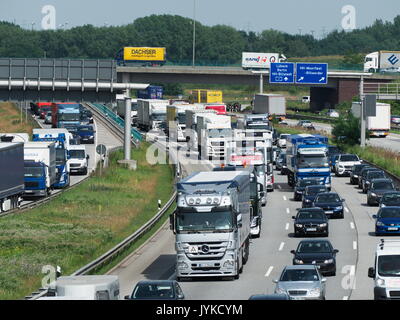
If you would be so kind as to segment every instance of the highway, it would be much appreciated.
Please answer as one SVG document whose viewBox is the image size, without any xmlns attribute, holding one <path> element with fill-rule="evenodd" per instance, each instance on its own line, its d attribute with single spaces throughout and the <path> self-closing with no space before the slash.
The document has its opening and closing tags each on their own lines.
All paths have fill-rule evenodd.
<svg viewBox="0 0 400 320">
<path fill-rule="evenodd" d="M 293 190 L 288 187 L 286 178 L 275 171 L 275 191 L 268 193 L 268 201 L 267 206 L 263 208 L 263 227 L 261 237 L 257 239 L 253 239 L 250 248 L 250 257 L 239 280 L 207 279 L 184 280 L 180 283 L 185 294 L 185 298 L 198 300 L 209 299 L 214 300 L 221 299 L 225 300 L 248 299 L 252 294 L 273 293 L 275 286 L 272 280 L 277 279 L 285 266 L 293 264 L 291 250 L 296 249 L 297 245 L 303 238 L 294 238 L 292 216 L 296 214 L 296 209 L 301 207 L 301 203 L 293 200 Z M 367 269 L 373 265 L 374 253 L 377 244 L 380 238 L 374 236 L 374 222 L 371 216 L 377 212 L 377 207 L 367 207 L 366 202 L 366 195 L 354 186 L 349 184 L 349 177 L 332 177 L 332 190 L 338 192 L 345 200 L 345 219 L 333 219 L 329 221 L 330 227 L 329 239 L 334 247 L 339 250 L 337 257 L 337 272 L 335 277 L 328 277 L 326 299 L 331 300 L 358 300 L 373 299 L 373 280 L 367 277 Z M 134 286 L 138 281 L 148 279 L 175 279 L 175 259 L 174 236 L 167 222 L 158 233 L 151 238 L 145 245 L 107 273 L 120 276 L 121 292 L 121 297 L 130 294 Z M 211 165 L 207 162 L 203 165 L 183 165 L 186 174 L 202 170 L 211 170 Z"/>
</svg>

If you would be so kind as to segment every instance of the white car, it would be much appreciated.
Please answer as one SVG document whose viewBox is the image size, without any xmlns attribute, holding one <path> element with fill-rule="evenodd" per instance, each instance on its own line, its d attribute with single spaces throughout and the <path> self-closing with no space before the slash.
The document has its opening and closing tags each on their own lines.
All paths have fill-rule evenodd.
<svg viewBox="0 0 400 320">
<path fill-rule="evenodd" d="M 280 135 L 277 142 L 278 147 L 282 148 L 286 148 L 287 138 L 291 135 L 289 134 L 280 134 Z"/>
<path fill-rule="evenodd" d="M 340 116 L 338 112 L 332 109 L 330 109 L 329 111 L 328 109 L 327 116 L 335 118 L 339 118 L 339 116 Z"/>
<path fill-rule="evenodd" d="M 349 176 L 351 172 L 353 166 L 357 164 L 361 164 L 362 162 L 357 155 L 353 154 L 339 154 L 335 164 L 335 169 L 334 169 L 336 177 L 337 176 L 343 176 L 347 175 Z"/>
</svg>

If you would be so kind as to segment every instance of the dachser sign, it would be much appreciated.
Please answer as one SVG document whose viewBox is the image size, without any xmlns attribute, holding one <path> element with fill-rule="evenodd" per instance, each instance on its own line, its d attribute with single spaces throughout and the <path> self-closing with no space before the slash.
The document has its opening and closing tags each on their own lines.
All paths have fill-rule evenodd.
<svg viewBox="0 0 400 320">
<path fill-rule="evenodd" d="M 140 47 L 125 47 L 124 50 L 124 60 L 130 60 L 151 61 L 165 61 L 165 48 Z"/>
</svg>

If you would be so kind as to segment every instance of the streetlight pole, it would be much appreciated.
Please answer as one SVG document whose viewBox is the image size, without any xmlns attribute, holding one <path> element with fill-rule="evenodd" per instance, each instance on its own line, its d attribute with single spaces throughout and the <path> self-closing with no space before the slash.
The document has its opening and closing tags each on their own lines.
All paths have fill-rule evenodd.
<svg viewBox="0 0 400 320">
<path fill-rule="evenodd" d="M 196 9 L 196 0 L 194 0 L 193 13 L 193 52 L 192 63 L 193 69 L 195 66 L 195 41 L 196 33 L 195 35 L 196 29 L 195 25 Z"/>
</svg>

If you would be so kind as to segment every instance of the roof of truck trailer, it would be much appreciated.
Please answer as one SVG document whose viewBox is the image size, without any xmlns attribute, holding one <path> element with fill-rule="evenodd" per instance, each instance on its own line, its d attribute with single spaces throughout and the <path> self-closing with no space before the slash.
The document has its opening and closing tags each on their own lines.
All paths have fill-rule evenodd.
<svg viewBox="0 0 400 320">
<path fill-rule="evenodd" d="M 0 149 L 6 149 L 11 148 L 15 145 L 22 145 L 25 143 L 21 142 L 0 142 Z"/>
<path fill-rule="evenodd" d="M 221 171 L 217 172 L 213 171 L 209 171 L 207 172 L 201 172 L 195 173 L 195 174 L 188 177 L 186 181 L 181 181 L 184 183 L 201 183 L 222 182 L 228 182 L 233 180 L 238 176 L 243 174 L 243 172 L 241 171 Z"/>
<path fill-rule="evenodd" d="M 314 134 L 298 134 L 294 135 L 290 135 L 289 138 L 290 141 L 298 141 L 300 142 L 304 140 L 309 138 L 320 139 L 326 140 L 329 139 L 325 136 L 323 136 L 318 134 L 312 135 Z"/>
</svg>

